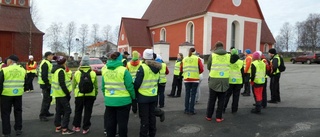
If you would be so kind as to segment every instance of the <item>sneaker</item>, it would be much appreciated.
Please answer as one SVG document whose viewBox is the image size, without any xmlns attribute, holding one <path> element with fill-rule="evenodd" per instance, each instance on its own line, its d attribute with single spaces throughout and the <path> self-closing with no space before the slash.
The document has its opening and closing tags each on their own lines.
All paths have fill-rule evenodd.
<svg viewBox="0 0 320 137">
<path fill-rule="evenodd" d="M 189 115 L 196 115 L 196 112 L 189 112 Z"/>
<path fill-rule="evenodd" d="M 208 121 L 212 121 L 212 118 L 205 117 L 206 120 Z"/>
<path fill-rule="evenodd" d="M 89 131 L 89 129 L 85 130 L 84 131 L 83 129 L 82 134 L 87 134 Z"/>
<path fill-rule="evenodd" d="M 62 135 L 70 135 L 74 133 L 73 131 L 67 128 L 68 129 L 62 129 Z"/>
<path fill-rule="evenodd" d="M 216 118 L 216 122 L 219 123 L 223 121 L 225 119 L 221 118 Z"/>
<path fill-rule="evenodd" d="M 16 136 L 18 136 L 22 134 L 22 131 L 20 130 L 16 130 Z"/>
<path fill-rule="evenodd" d="M 80 132 L 80 127 L 75 127 L 75 126 L 71 129 L 75 132 Z"/>
<path fill-rule="evenodd" d="M 61 126 L 59 126 L 55 128 L 55 132 L 57 133 L 61 132 L 62 129 Z"/>
</svg>

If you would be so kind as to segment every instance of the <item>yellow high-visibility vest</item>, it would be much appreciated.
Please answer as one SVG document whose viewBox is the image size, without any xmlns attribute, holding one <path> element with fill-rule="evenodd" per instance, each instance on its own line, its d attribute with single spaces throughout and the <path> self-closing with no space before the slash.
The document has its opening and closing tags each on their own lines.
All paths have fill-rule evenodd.
<svg viewBox="0 0 320 137">
<path fill-rule="evenodd" d="M 176 61 L 174 71 L 174 75 L 179 75 L 180 73 L 180 69 L 181 61 Z"/>
<path fill-rule="evenodd" d="M 30 65 L 26 64 L 27 65 L 30 67 L 32 67 L 35 69 L 29 70 L 27 70 L 27 73 L 36 73 L 36 68 L 33 67 L 35 67 L 37 64 L 35 60 L 33 66 L 31 63 Z"/>
<path fill-rule="evenodd" d="M 141 94 L 145 96 L 157 96 L 158 84 L 160 78 L 160 74 L 158 73 L 154 74 L 150 68 L 145 64 L 143 64 L 141 65 L 144 71 L 144 77 L 141 85 L 138 91 Z"/>
<path fill-rule="evenodd" d="M 136 77 L 136 74 L 138 70 L 142 63 L 141 62 L 140 60 L 139 63 L 137 66 L 130 65 L 132 64 L 129 62 L 127 64 L 128 70 L 130 73 L 133 79 L 133 83 Z"/>
<path fill-rule="evenodd" d="M 108 69 L 104 71 L 103 76 L 105 84 L 105 87 L 104 96 L 109 97 L 130 97 L 130 93 L 127 90 L 124 83 L 124 77 L 126 69 L 125 67 L 121 66 L 120 66 L 113 70 Z"/>
<path fill-rule="evenodd" d="M 24 87 L 26 71 L 20 66 L 16 64 L 12 64 L 14 65 L 9 65 L 9 66 L 2 69 L 4 76 L 3 88 L 2 95 L 7 96 L 22 96 L 24 92 Z"/>
<path fill-rule="evenodd" d="M 233 64 L 230 64 L 230 71 L 229 84 L 242 84 L 243 82 L 241 70 L 243 66 L 243 61 L 241 60 L 239 60 Z"/>
<path fill-rule="evenodd" d="M 199 74 L 198 59 L 200 58 L 194 55 L 189 56 L 183 59 L 183 75 L 184 79 L 189 79 L 187 78 L 195 79 L 199 79 L 199 75 L 201 74 Z"/>
<path fill-rule="evenodd" d="M 167 82 L 166 73 L 165 75 L 166 69 L 166 64 L 165 63 L 161 63 L 162 66 L 160 72 L 160 79 L 159 83 L 166 83 Z"/>
<path fill-rule="evenodd" d="M 53 66 L 50 61 L 49 61 L 45 59 L 43 60 L 42 60 L 39 67 L 39 71 L 38 82 L 40 84 L 45 84 L 43 80 L 42 79 L 42 73 L 41 75 L 42 71 L 42 66 L 45 62 L 48 66 L 48 76 L 49 84 L 51 84 L 52 80 L 52 75 L 51 71 Z"/>
<path fill-rule="evenodd" d="M 254 83 L 259 84 L 264 84 L 265 82 L 266 66 L 266 64 L 260 60 L 256 60 L 251 63 L 256 67 L 256 72 L 254 80 Z"/>
<path fill-rule="evenodd" d="M 212 78 L 229 78 L 230 74 L 230 54 L 220 55 L 213 53 L 212 56 L 211 69 L 209 75 Z"/>
<path fill-rule="evenodd" d="M 72 87 L 71 82 L 67 75 L 65 70 L 61 68 L 60 68 L 56 70 L 53 75 L 51 88 L 52 92 L 51 96 L 58 97 L 65 97 L 66 95 L 62 89 L 59 82 L 59 72 L 62 71 L 63 71 L 63 72 L 65 76 L 65 83 L 67 88 L 70 93 L 72 89 Z"/>
<path fill-rule="evenodd" d="M 74 82 L 78 84 L 77 85 L 74 90 L 74 93 L 75 97 L 80 97 L 84 96 L 84 94 L 79 92 L 79 85 L 81 78 L 82 73 L 81 72 L 80 70 L 77 70 L 74 75 Z M 92 83 L 93 85 L 96 79 L 96 74 L 93 70 L 92 72 L 91 70 L 90 75 Z M 97 94 L 94 92 L 95 90 L 94 88 L 90 93 L 86 93 L 85 96 L 94 96 Z M 86 70 L 85 72 L 87 72 Z M 94 85 L 93 87 L 95 87 Z"/>
</svg>

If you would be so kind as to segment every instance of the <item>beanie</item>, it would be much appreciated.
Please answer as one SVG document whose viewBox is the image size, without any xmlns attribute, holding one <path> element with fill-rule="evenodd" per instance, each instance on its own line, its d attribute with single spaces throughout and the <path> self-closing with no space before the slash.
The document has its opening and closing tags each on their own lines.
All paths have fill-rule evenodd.
<svg viewBox="0 0 320 137">
<path fill-rule="evenodd" d="M 29 59 L 33 59 L 34 57 L 31 55 L 29 55 Z"/>
<path fill-rule="evenodd" d="M 259 60 L 260 59 L 260 55 L 257 51 L 253 53 L 252 58 L 255 60 Z"/>
<path fill-rule="evenodd" d="M 268 51 L 270 52 L 268 53 L 275 54 L 277 53 L 276 50 L 277 49 L 272 48 Z"/>
<path fill-rule="evenodd" d="M 135 61 L 139 59 L 139 53 L 137 51 L 133 51 L 132 54 L 132 60 Z"/>
<path fill-rule="evenodd" d="M 83 56 L 83 57 L 81 61 L 81 66 L 90 66 L 89 60 L 90 60 L 88 55 L 87 55 Z"/>
<path fill-rule="evenodd" d="M 16 55 L 11 55 L 7 58 L 9 59 L 16 62 L 20 60 L 19 59 Z"/>
<path fill-rule="evenodd" d="M 231 50 L 231 55 L 238 55 L 238 50 L 234 48 Z"/>
<path fill-rule="evenodd" d="M 259 53 L 260 57 L 262 56 L 262 52 L 260 51 L 255 51 Z"/>
<path fill-rule="evenodd" d="M 246 49 L 245 51 L 247 54 L 251 54 L 251 50 L 250 49 Z"/>
<path fill-rule="evenodd" d="M 56 58 L 56 62 L 60 65 L 64 64 L 66 62 L 66 58 L 63 56 L 57 56 Z"/>
<path fill-rule="evenodd" d="M 152 60 L 153 58 L 153 50 L 151 49 L 145 49 L 143 53 L 143 58 L 148 60 Z"/>
</svg>

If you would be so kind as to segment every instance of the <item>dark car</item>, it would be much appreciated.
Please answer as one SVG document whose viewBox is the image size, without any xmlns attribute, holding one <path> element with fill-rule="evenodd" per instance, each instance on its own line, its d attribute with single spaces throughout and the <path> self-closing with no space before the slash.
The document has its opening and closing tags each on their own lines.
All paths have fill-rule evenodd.
<svg viewBox="0 0 320 137">
<path fill-rule="evenodd" d="M 305 63 L 310 64 L 315 63 L 319 64 L 320 62 L 320 53 L 313 53 L 307 52 L 309 53 L 304 53 L 301 55 L 294 57 L 293 56 L 290 60 L 294 65 L 297 62 L 301 62 L 303 64 Z"/>
</svg>

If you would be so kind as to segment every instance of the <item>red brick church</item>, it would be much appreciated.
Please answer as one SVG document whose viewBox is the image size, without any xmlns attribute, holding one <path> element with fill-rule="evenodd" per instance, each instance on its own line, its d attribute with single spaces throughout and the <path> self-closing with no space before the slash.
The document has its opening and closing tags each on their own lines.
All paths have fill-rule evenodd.
<svg viewBox="0 0 320 137">
<path fill-rule="evenodd" d="M 28 54 L 32 54 L 37 62 L 42 59 L 42 49 L 43 37 L 44 33 L 38 30 L 34 24 L 31 17 L 30 10 L 30 0 L 0 0 L 0 57 L 5 58 L 12 54 L 16 54 L 20 59 L 20 61 L 28 61 Z"/>
<path fill-rule="evenodd" d="M 213 45 L 218 41 L 222 41 L 225 45 L 227 52 L 232 46 L 242 51 L 248 48 L 253 51 L 260 50 L 263 52 L 267 52 L 274 44 L 275 40 L 266 23 L 257 0 L 153 0 L 145 12 L 141 19 L 129 18 L 123 18 L 122 17 L 118 42 L 118 50 L 132 52 L 130 51 L 136 50 L 142 53 L 145 48 L 153 48 L 155 52 L 161 55 L 164 59 L 164 61 L 168 61 L 170 57 L 176 57 L 177 53 L 181 52 L 186 56 L 187 52 L 190 47 L 195 47 L 198 52 L 205 55 L 210 54 L 211 45 Z"/>
</svg>

